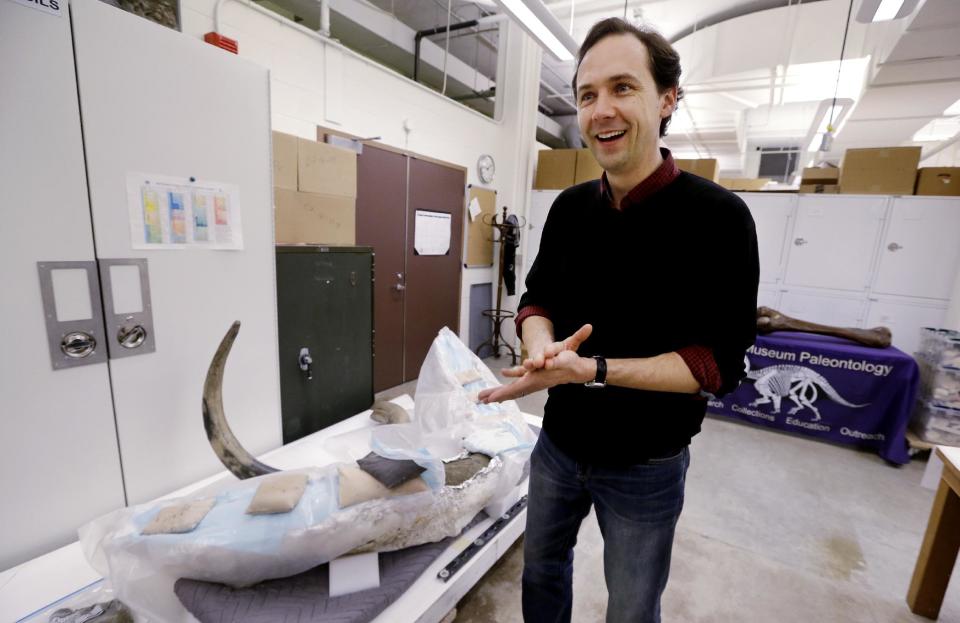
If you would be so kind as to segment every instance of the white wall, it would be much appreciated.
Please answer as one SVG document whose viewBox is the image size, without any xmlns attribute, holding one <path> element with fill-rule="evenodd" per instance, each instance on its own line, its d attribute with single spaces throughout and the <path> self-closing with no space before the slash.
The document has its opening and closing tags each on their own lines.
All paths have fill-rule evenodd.
<svg viewBox="0 0 960 623">
<path fill-rule="evenodd" d="M 365 137 L 379 136 L 381 142 L 468 168 L 468 183 L 479 184 L 475 163 L 481 154 L 490 154 L 496 161 L 496 178 L 490 187 L 498 191 L 497 208 L 507 205 L 513 213 L 526 214 L 533 164 L 529 156 L 535 143 L 536 108 L 541 50 L 516 24 L 507 21 L 500 51 L 505 58 L 503 75 L 498 76 L 498 89 L 504 98 L 502 120 L 496 121 L 445 97 L 339 45 L 317 39 L 298 26 L 274 18 L 243 3 L 231 0 L 224 3 L 220 11 L 221 34 L 239 40 L 239 54 L 271 70 L 271 109 L 273 130 L 315 139 L 317 124 Z M 182 0 L 183 33 L 197 37 L 213 30 L 214 0 Z M 488 267 L 462 271 L 460 336 L 466 341 L 469 334 L 469 289 L 473 283 L 493 282 L 497 273 Z M 412 130 L 404 131 L 404 121 Z"/>
</svg>

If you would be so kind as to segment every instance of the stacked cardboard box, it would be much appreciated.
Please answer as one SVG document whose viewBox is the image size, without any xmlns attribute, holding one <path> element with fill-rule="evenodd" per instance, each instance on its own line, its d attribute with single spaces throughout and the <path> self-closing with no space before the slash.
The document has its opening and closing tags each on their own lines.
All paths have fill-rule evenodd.
<svg viewBox="0 0 960 623">
<path fill-rule="evenodd" d="M 839 192 L 843 194 L 870 194 L 913 195 L 921 152 L 921 147 L 890 147 L 886 148 L 846 149 L 839 176 Z"/>
<path fill-rule="evenodd" d="M 676 159 L 675 162 L 678 168 L 689 173 L 696 175 L 714 182 L 719 182 L 719 165 L 717 159 Z"/>
<path fill-rule="evenodd" d="M 833 167 L 814 167 L 810 168 L 804 168 L 799 189 L 799 193 L 819 193 L 834 194 L 839 192 L 839 187 L 838 182 L 840 174 L 840 169 Z"/>
<path fill-rule="evenodd" d="M 741 192 L 762 191 L 764 187 L 768 184 L 770 180 L 766 178 L 719 178 L 718 183 L 725 188 L 732 191 Z"/>
<path fill-rule="evenodd" d="M 588 149 L 551 149 L 539 151 L 538 160 L 534 189 L 540 190 L 555 189 L 565 189 L 576 184 L 601 178 L 602 169 Z"/>
<path fill-rule="evenodd" d="M 350 246 L 356 244 L 357 157 L 356 152 L 274 131 L 273 136 L 273 156 L 276 238 L 277 244 L 320 244 Z"/>
<path fill-rule="evenodd" d="M 915 195 L 960 196 L 960 167 L 926 167 L 919 169 L 915 191 Z"/>
</svg>

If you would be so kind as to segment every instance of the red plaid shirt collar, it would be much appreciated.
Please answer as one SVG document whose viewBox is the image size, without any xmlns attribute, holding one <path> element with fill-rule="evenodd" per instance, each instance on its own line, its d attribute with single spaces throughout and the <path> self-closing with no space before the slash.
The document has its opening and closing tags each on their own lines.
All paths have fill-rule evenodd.
<svg viewBox="0 0 960 623">
<path fill-rule="evenodd" d="M 660 148 L 663 161 L 659 167 L 630 191 L 621 201 L 621 209 L 625 209 L 642 201 L 666 186 L 679 176 L 680 172 L 669 150 L 665 148 Z M 607 180 L 607 175 L 605 171 L 601 177 L 601 196 L 611 204 L 613 200 L 612 191 Z"/>
</svg>

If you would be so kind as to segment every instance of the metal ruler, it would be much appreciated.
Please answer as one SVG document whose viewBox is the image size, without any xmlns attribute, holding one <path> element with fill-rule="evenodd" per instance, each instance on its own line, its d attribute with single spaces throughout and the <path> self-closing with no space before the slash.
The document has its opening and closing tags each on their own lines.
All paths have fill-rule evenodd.
<svg viewBox="0 0 960 623">
<path fill-rule="evenodd" d="M 527 496 L 525 495 L 512 506 L 466 548 L 442 569 L 438 572 L 437 576 L 442 582 L 446 583 L 472 558 L 520 513 L 527 506 Z"/>
</svg>

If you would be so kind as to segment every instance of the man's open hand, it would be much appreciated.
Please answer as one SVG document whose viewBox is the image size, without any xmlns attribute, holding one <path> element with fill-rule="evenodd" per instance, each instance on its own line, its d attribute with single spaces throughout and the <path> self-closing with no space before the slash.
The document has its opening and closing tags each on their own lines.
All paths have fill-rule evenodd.
<svg viewBox="0 0 960 623">
<path fill-rule="evenodd" d="M 488 403 L 514 399 L 525 395 L 561 384 L 575 382 L 587 382 L 593 379 L 596 373 L 596 363 L 591 359 L 581 357 L 575 353 L 579 347 L 592 333 L 592 326 L 588 324 L 578 329 L 574 334 L 562 341 L 548 344 L 541 353 L 534 354 L 520 365 L 503 370 L 503 376 L 519 379 L 508 385 L 482 390 L 478 396 L 479 402 Z"/>
</svg>

